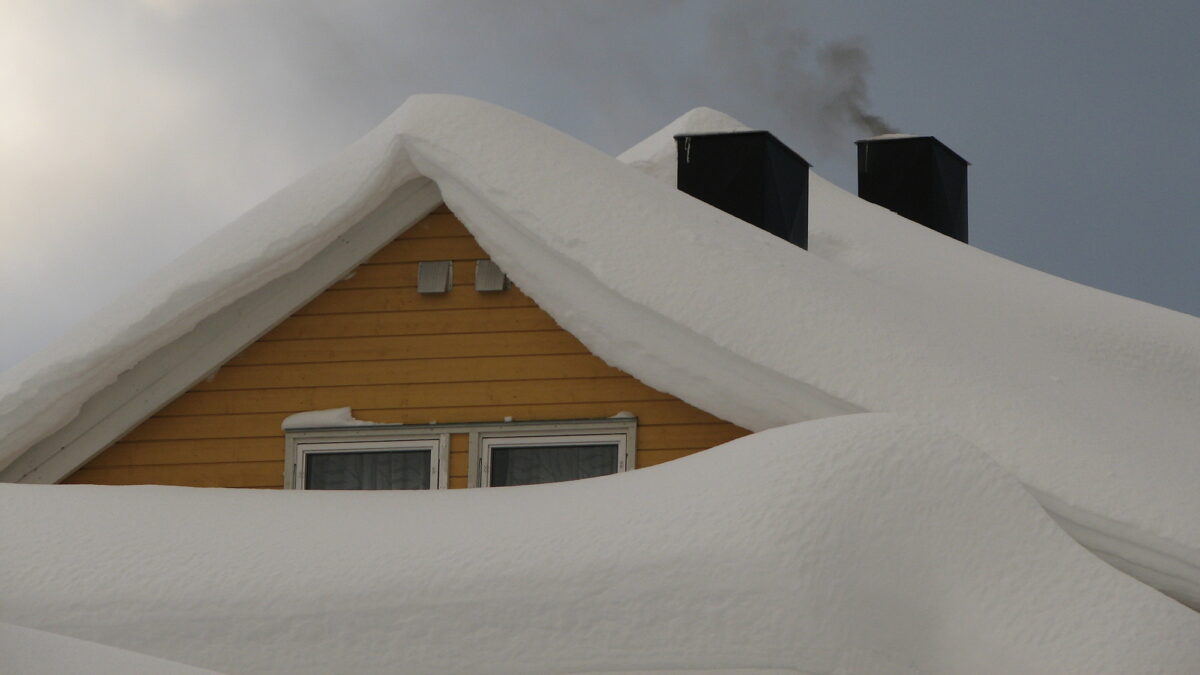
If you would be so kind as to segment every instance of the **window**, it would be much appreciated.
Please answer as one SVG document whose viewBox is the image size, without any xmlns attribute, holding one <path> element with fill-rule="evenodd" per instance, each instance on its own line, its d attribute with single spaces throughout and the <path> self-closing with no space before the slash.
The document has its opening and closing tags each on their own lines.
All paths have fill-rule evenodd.
<svg viewBox="0 0 1200 675">
<path fill-rule="evenodd" d="M 567 481 L 609 474 L 624 470 L 624 454 L 625 436 L 621 434 L 606 435 L 504 436 L 483 438 L 481 448 L 482 466 L 480 474 L 483 486 L 505 486 Z"/>
<path fill-rule="evenodd" d="M 447 487 L 447 477 L 449 441 L 446 434 L 413 434 L 394 429 L 350 427 L 344 429 L 289 432 L 287 443 L 287 470 L 285 476 L 285 487 L 306 490 L 423 490 Z"/>
<path fill-rule="evenodd" d="M 467 487 L 509 486 L 574 480 L 625 471 L 635 467 L 637 418 L 627 416 L 596 420 L 412 425 L 373 425 L 287 430 L 285 488 L 334 490 L 443 489 L 448 487 L 452 438 L 460 472 L 465 464 Z"/>
<path fill-rule="evenodd" d="M 636 437 L 636 418 L 629 417 L 590 421 L 524 423 L 480 428 L 472 433 L 471 446 L 473 453 L 471 466 L 477 469 L 470 484 L 484 487 L 493 487 L 567 481 L 626 471 L 635 467 Z"/>
</svg>

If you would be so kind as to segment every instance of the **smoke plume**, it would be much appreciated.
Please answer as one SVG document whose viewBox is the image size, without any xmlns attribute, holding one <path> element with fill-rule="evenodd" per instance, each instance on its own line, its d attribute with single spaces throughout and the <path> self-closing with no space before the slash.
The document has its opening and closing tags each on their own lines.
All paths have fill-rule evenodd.
<svg viewBox="0 0 1200 675">
<path fill-rule="evenodd" d="M 709 60 L 723 75 L 722 80 L 748 95 L 778 107 L 802 129 L 813 135 L 817 146 L 829 151 L 857 137 L 895 132 L 895 128 L 870 109 L 866 79 L 872 68 L 866 48 L 858 39 L 837 40 L 816 47 L 814 59 L 813 41 L 807 32 L 795 26 L 796 7 L 788 3 L 770 0 L 756 3 L 740 3 L 717 13 L 710 22 Z"/>
<path fill-rule="evenodd" d="M 873 135 L 892 133 L 898 131 L 881 117 L 868 111 L 866 75 L 870 70 L 869 58 L 863 46 L 856 41 L 845 40 L 831 43 L 820 50 L 818 61 L 822 69 L 822 77 L 826 87 L 826 100 L 821 101 L 822 115 L 831 119 L 840 119 L 852 124 Z"/>
</svg>

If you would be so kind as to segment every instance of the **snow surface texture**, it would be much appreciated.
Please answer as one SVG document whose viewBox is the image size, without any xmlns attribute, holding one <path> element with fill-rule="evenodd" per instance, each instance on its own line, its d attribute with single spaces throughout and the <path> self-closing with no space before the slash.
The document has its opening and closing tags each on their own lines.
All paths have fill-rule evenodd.
<svg viewBox="0 0 1200 675">
<path fill-rule="evenodd" d="M 1132 573 L 1200 607 L 1200 451 L 1200 319 L 1066 282 L 962 245 L 815 180 L 813 201 L 820 247 L 836 259 L 807 253 L 664 185 L 654 186 L 595 150 L 516 114 L 498 110 L 485 125 L 474 110 L 455 116 L 439 105 L 412 105 L 405 109 L 410 127 L 439 131 L 408 140 L 409 153 L 419 170 L 437 182 L 448 204 L 515 283 L 604 360 L 719 417 L 757 431 L 804 419 L 865 410 L 902 412 L 947 426 L 974 442 L 1019 476 L 1077 536 Z M 912 235 L 903 249 L 911 261 L 900 264 L 835 229 L 843 221 L 868 233 L 894 227 L 886 241 Z M 872 276 L 875 267 L 897 272 Z M 909 273 L 908 286 L 893 281 Z"/>
<path fill-rule="evenodd" d="M 904 292 L 950 317 L 971 322 L 996 338 L 978 344 L 977 359 L 1002 359 L 1027 371 L 1005 391 L 1004 382 L 994 382 L 995 393 L 972 403 L 978 408 L 1012 404 L 1000 396 L 1019 397 L 1025 387 L 1038 388 L 1053 406 L 1026 420 L 1025 446 L 1004 447 L 994 442 L 1011 437 L 1020 420 L 994 420 L 1010 427 L 985 436 L 952 418 L 963 406 L 949 409 L 937 419 L 971 438 L 1019 476 L 1070 533 L 1110 562 L 1200 609 L 1200 533 L 1196 526 L 1200 476 L 1200 363 L 1200 321 L 1193 317 L 1063 280 L 961 244 L 846 192 L 815 174 L 810 174 L 809 252 L 842 265 L 883 286 Z M 742 130 L 746 127 L 731 117 L 719 122 L 706 112 L 695 125 L 692 111 L 619 157 L 673 187 L 675 182 L 674 134 Z M 1036 440 L 1045 427 L 1089 424 L 1089 415 L 1103 424 L 1092 430 L 1091 439 L 1121 427 L 1126 432 L 1102 444 L 1077 439 L 1069 449 Z M 1071 418 L 1056 419 L 1071 380 L 1082 384 L 1093 377 L 1107 381 L 1082 402 L 1096 401 L 1095 407 Z M 898 383 L 918 396 L 932 380 Z M 931 413 L 917 405 L 899 404 L 886 409 Z M 1073 473 L 1085 462 L 1099 462 L 1088 472 Z M 979 409 L 974 414 L 984 417 L 998 411 Z"/>
<path fill-rule="evenodd" d="M 310 428 L 360 426 L 370 426 L 376 423 L 355 418 L 350 407 L 300 412 L 286 417 L 280 425 L 283 430 Z"/>
<path fill-rule="evenodd" d="M 0 622 L 0 671 L 8 675 L 217 675 L 214 671 L 197 668 L 95 643 Z"/>
<path fill-rule="evenodd" d="M 702 107 L 693 109 L 621 154 L 618 159 L 655 177 L 673 187 L 677 184 L 677 146 L 673 136 L 683 134 L 722 133 L 751 130 L 750 128 L 725 114 L 709 108 Z"/>
<path fill-rule="evenodd" d="M 606 361 L 712 414 L 757 431 L 807 419 L 863 411 L 897 411 L 950 428 L 977 445 L 1021 479 L 1076 538 L 1127 571 L 1200 608 L 1200 359 L 1200 320 L 1057 279 L 959 244 L 812 178 L 810 254 L 653 180 L 587 145 L 510 111 L 455 96 L 416 96 L 339 159 L 265 202 L 61 345 L 0 376 L 0 464 L 69 421 L 83 403 L 122 372 L 229 302 L 303 263 L 403 184 L 424 174 L 436 181 L 447 203 L 506 273 L 558 321 Z M 742 126 L 715 111 L 699 109 L 635 148 L 625 158 L 661 177 L 673 176 L 673 133 Z"/>
<path fill-rule="evenodd" d="M 1070 539 L 1011 476 L 963 439 L 892 415 L 870 414 L 838 417 L 769 430 L 663 466 L 584 481 L 513 488 L 435 492 L 295 492 L 144 487 L 1 485 L 0 619 L 217 670 L 254 673 L 493 672 L 514 673 L 761 668 L 810 673 L 1194 673 L 1200 660 L 1200 616 L 1102 562 Z"/>
</svg>

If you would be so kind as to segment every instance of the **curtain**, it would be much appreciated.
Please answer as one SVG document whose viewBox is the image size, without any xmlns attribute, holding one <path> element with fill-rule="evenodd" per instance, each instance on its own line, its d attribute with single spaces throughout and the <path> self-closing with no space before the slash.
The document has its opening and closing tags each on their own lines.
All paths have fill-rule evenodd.
<svg viewBox="0 0 1200 675">
<path fill-rule="evenodd" d="M 589 445 L 558 446 L 491 447 L 490 485 L 495 486 L 523 485 L 573 480 L 615 473 L 617 469 L 617 444 L 593 444 Z"/>
<path fill-rule="evenodd" d="M 405 451 L 310 453 L 306 455 L 305 480 L 305 489 L 349 490 L 430 489 L 431 450 L 409 450 Z"/>
</svg>

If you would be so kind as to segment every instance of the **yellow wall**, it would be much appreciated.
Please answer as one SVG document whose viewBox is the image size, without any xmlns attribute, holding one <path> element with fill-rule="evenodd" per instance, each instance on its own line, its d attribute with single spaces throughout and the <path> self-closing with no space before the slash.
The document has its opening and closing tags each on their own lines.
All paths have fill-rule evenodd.
<svg viewBox="0 0 1200 675">
<path fill-rule="evenodd" d="M 474 291 L 474 261 L 487 257 L 461 223 L 443 207 L 416 225 L 369 260 L 223 366 L 214 377 L 193 387 L 65 480 L 69 483 L 131 484 L 144 483 L 201 486 L 281 488 L 285 445 L 280 421 L 298 411 L 350 406 L 359 419 L 385 423 L 475 422 L 604 418 L 625 410 L 638 415 L 638 467 L 644 467 L 686 455 L 749 433 L 640 382 L 596 357 L 515 287 L 498 294 Z M 415 290 L 417 261 L 454 259 L 454 289 L 447 294 L 421 295 Z M 459 433 L 451 441 L 450 487 L 467 486 L 467 436 Z"/>
</svg>

